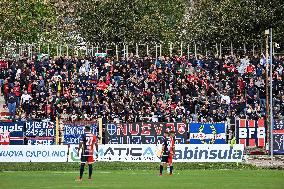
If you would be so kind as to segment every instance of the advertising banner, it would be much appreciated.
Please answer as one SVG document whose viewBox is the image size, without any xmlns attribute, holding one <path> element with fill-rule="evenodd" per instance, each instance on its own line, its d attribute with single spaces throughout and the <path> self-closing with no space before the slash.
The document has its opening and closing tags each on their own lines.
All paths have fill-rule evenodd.
<svg viewBox="0 0 284 189">
<path fill-rule="evenodd" d="M 29 121 L 27 122 L 26 123 L 26 136 L 31 137 L 55 137 L 55 124 L 52 122 L 41 122 L 33 121 Z"/>
<path fill-rule="evenodd" d="M 69 124 L 64 124 L 64 144 L 79 144 L 81 135 L 84 133 L 84 129 L 85 125 Z M 89 125 L 93 134 L 97 134 L 97 124 L 91 124 L 93 125 Z"/>
<path fill-rule="evenodd" d="M 176 144 L 176 152 L 174 158 L 174 162 L 242 162 L 243 155 L 244 145 L 238 144 L 231 146 L 227 144 Z M 106 145 L 99 145 L 98 156 L 98 161 L 111 161 L 134 162 L 160 162 L 161 145 L 147 144 L 108 144 Z M 68 161 L 71 162 L 80 162 L 80 157 L 77 157 L 78 145 L 70 145 Z M 93 156 L 96 157 L 96 151 Z"/>
<path fill-rule="evenodd" d="M 190 123 L 189 126 L 189 143 L 192 144 L 226 144 L 226 130 L 225 123 L 216 123 L 212 124 L 206 123 Z"/>
<path fill-rule="evenodd" d="M 24 136 L 25 126 L 25 122 L 0 122 L 0 144 L 20 145 L 22 145 L 24 142 Z M 9 144 L 8 142 L 9 140 Z"/>
<path fill-rule="evenodd" d="M 266 130 L 265 129 L 264 119 L 259 119 L 258 121 L 254 120 L 250 120 L 240 119 L 241 120 L 236 120 L 236 137 L 237 143 L 242 144 L 246 145 L 244 146 L 255 147 L 264 147 L 265 145 Z"/>
<path fill-rule="evenodd" d="M 161 144 L 163 139 L 163 135 L 165 131 L 171 131 L 171 130 L 175 131 L 176 141 L 177 144 L 182 144 L 186 142 L 187 134 L 187 128 L 186 124 L 182 123 L 142 123 L 137 123 L 114 124 L 107 124 L 105 131 L 105 143 L 108 144 Z"/>
<path fill-rule="evenodd" d="M 0 162 L 66 162 L 67 160 L 68 145 L 48 145 L 43 148 L 42 146 L 38 145 L 32 145 L 34 146 L 28 145 L 3 145 L 1 146 L 0 147 Z"/>
<path fill-rule="evenodd" d="M 276 154 L 282 154 L 283 156 L 284 152 L 284 121 L 282 120 L 274 120 L 273 137 L 273 153 Z"/>
</svg>

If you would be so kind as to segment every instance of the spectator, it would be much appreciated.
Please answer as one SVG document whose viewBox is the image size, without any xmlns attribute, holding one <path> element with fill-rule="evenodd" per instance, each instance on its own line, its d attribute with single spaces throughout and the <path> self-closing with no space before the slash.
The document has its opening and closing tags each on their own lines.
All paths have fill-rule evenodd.
<svg viewBox="0 0 284 189">
<path fill-rule="evenodd" d="M 15 119 L 16 107 L 17 97 L 15 93 L 14 94 L 14 89 L 12 89 L 14 88 L 10 89 L 10 93 L 8 93 L 7 98 L 8 108 L 10 116 L 11 117 L 9 118 L 14 120 Z"/>
</svg>

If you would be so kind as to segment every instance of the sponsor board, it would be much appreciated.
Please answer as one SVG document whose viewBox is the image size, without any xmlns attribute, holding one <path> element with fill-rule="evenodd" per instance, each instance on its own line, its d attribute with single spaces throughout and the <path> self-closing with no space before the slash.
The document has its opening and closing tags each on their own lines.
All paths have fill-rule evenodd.
<svg viewBox="0 0 284 189">
<path fill-rule="evenodd" d="M 0 146 L 0 162 L 66 162 L 67 160 L 68 146 L 66 145 L 48 145 L 43 147 L 39 145 L 5 145 Z"/>
<path fill-rule="evenodd" d="M 105 140 L 105 144 L 161 144 L 163 140 L 163 135 L 165 131 L 171 131 L 171 130 L 175 131 L 176 143 L 179 144 L 183 144 L 186 142 L 187 134 L 187 125 L 183 123 L 143 123 L 140 122 L 136 123 L 125 123 L 117 124 L 111 123 L 106 125 Z"/>
<path fill-rule="evenodd" d="M 189 143 L 192 144 L 226 144 L 226 132 L 225 123 L 211 123 L 213 124 L 207 123 L 190 123 L 189 126 Z"/>
<path fill-rule="evenodd" d="M 174 162 L 241 162 L 243 155 L 244 145 L 238 144 L 232 146 L 228 144 L 176 144 L 176 151 L 174 159 Z M 99 161 L 111 161 L 134 162 L 161 162 L 160 157 L 156 154 L 160 154 L 161 145 L 147 144 L 138 145 L 130 144 L 109 144 L 105 145 L 99 145 L 99 151 L 94 153 L 94 158 L 98 152 L 98 162 Z M 78 145 L 70 145 L 68 161 L 71 162 L 79 162 L 81 158 L 77 156 Z"/>
</svg>

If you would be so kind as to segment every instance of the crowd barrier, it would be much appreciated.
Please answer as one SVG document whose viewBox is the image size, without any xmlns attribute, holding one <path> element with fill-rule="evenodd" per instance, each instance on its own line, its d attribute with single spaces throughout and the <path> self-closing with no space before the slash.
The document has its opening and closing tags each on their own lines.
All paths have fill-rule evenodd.
<svg viewBox="0 0 284 189">
<path fill-rule="evenodd" d="M 18 145 L 2 145 L 0 148 L 0 162 L 80 162 L 80 159 L 77 154 L 78 149 L 78 145 L 50 145 L 43 148 L 42 146 Z M 174 162 L 241 162 L 243 158 L 244 145 L 238 144 L 232 146 L 228 144 L 177 144 L 174 158 Z M 98 157 L 97 161 L 105 161 L 109 162 L 113 161 L 126 162 L 160 162 L 161 145 L 145 144 L 108 144 L 106 145 L 99 145 L 98 152 L 94 152 L 94 157 L 96 157 L 96 153 L 98 153 Z"/>
</svg>

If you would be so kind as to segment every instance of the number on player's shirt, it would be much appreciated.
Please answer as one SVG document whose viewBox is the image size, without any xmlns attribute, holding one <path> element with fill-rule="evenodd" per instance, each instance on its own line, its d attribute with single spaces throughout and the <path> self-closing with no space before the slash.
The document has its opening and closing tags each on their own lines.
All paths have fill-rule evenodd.
<svg viewBox="0 0 284 189">
<path fill-rule="evenodd" d="M 90 136 L 86 137 L 86 145 L 89 146 L 93 144 L 93 137 L 88 137 Z"/>
</svg>

